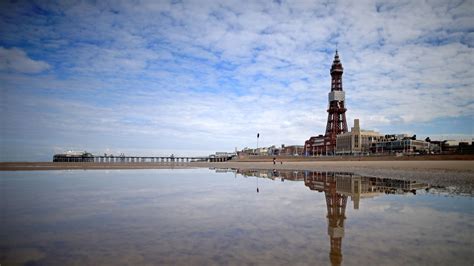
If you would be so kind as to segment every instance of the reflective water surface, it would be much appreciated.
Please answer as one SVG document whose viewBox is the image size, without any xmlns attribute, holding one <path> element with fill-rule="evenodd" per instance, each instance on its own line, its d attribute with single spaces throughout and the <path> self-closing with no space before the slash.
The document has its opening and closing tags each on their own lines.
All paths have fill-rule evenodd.
<svg viewBox="0 0 474 266">
<path fill-rule="evenodd" d="M 474 208 L 471 197 L 439 193 L 443 189 L 405 180 L 393 180 L 335 172 L 231 170 L 188 169 L 184 170 L 149 170 L 1 172 L 1 198 L 0 265 L 26 264 L 31 265 L 129 265 L 184 264 L 189 265 L 236 264 L 295 265 L 399 265 L 403 264 L 446 265 L 473 265 Z"/>
</svg>

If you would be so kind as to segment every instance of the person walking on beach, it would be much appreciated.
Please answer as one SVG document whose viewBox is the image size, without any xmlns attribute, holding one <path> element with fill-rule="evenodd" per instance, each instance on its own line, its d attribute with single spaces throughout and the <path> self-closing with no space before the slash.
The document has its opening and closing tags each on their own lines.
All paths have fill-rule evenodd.
<svg viewBox="0 0 474 266">
<path fill-rule="evenodd" d="M 276 163 L 276 159 L 277 158 L 273 157 L 273 162 L 274 166 Z"/>
</svg>

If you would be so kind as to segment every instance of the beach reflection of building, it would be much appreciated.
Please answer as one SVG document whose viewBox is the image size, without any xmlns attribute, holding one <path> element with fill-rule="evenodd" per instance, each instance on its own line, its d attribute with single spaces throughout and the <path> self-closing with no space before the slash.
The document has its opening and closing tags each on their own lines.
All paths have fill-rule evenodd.
<svg viewBox="0 0 474 266">
<path fill-rule="evenodd" d="M 266 170 L 246 169 L 237 169 L 236 171 L 237 173 L 247 177 L 248 176 L 253 176 L 262 178 L 266 178 L 274 180 L 278 178 L 285 180 L 294 181 L 303 181 L 304 177 L 305 171 L 295 170 L 296 171 L 286 170 L 282 170 L 284 171 L 273 169 Z"/>
<path fill-rule="evenodd" d="M 258 178 L 268 178 L 272 179 L 281 178 L 281 180 L 304 181 L 305 185 L 312 190 L 325 193 L 325 197 L 327 210 L 328 228 L 328 233 L 330 240 L 330 251 L 329 256 L 332 265 L 341 265 L 343 256 L 342 253 L 342 240 L 344 236 L 344 222 L 346 218 L 345 213 L 348 198 L 353 202 L 353 208 L 357 210 L 361 199 L 366 198 L 370 198 L 382 194 L 403 194 L 409 192 L 416 193 L 416 189 L 423 189 L 428 185 L 407 180 L 360 176 L 351 173 L 335 172 L 301 171 L 275 170 L 246 170 L 237 170 L 237 173 L 247 176 L 255 176 Z"/>
<path fill-rule="evenodd" d="M 342 239 L 344 236 L 344 225 L 346 204 L 348 195 L 337 192 L 337 179 L 341 176 L 334 173 L 322 172 L 306 172 L 304 180 L 306 185 L 312 190 L 325 193 L 327 211 L 328 227 L 328 234 L 330 238 L 330 252 L 329 256 L 332 265 L 341 265 L 342 261 Z"/>
<path fill-rule="evenodd" d="M 384 178 L 378 177 L 360 176 L 352 173 L 344 172 L 326 172 L 318 171 L 296 170 L 285 170 L 269 169 L 265 170 L 259 169 L 216 169 L 217 172 L 227 171 L 231 171 L 246 177 L 255 177 L 266 178 L 274 180 L 278 178 L 290 181 L 305 181 L 305 185 L 316 191 L 324 192 L 324 184 L 323 179 L 326 180 L 328 176 L 333 176 L 336 186 L 336 192 L 350 196 L 352 201 L 354 201 L 354 208 L 357 209 L 359 199 L 370 197 L 381 194 L 404 194 L 408 192 L 416 193 L 416 190 L 426 188 L 427 184 L 418 183 L 414 181 L 402 179 Z M 314 183 L 309 184 L 310 181 Z"/>
<path fill-rule="evenodd" d="M 348 173 L 310 172 L 305 172 L 304 184 L 312 190 L 325 193 L 326 204 L 327 208 L 328 230 L 328 234 L 330 238 L 330 259 L 332 265 L 341 265 L 342 261 L 342 240 L 344 236 L 344 222 L 346 218 L 345 213 L 347 200 L 350 196 L 354 209 L 359 209 L 359 205 L 360 199 L 373 197 L 383 193 L 400 194 L 408 192 L 416 193 L 417 189 L 427 188 L 427 185 L 408 180 L 404 180 L 383 178 L 358 176 Z"/>
<path fill-rule="evenodd" d="M 337 179 L 341 174 L 323 172 L 303 171 L 295 171 L 261 170 L 256 170 L 247 169 L 243 170 L 237 170 L 237 172 L 245 176 L 255 176 L 258 178 L 269 178 L 273 180 L 276 178 L 281 178 L 281 180 L 304 181 L 306 186 L 313 190 L 325 193 L 326 198 L 328 225 L 328 233 L 330 237 L 331 250 L 330 251 L 330 258 L 332 265 L 340 265 L 342 261 L 342 253 L 341 248 L 344 231 L 345 209 L 348 195 L 337 193 Z"/>
</svg>

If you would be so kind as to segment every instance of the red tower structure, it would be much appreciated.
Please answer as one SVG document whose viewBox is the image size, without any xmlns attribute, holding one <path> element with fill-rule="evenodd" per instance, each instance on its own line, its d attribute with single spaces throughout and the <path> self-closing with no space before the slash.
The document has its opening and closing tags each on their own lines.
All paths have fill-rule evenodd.
<svg viewBox="0 0 474 266">
<path fill-rule="evenodd" d="M 320 135 L 317 137 L 312 137 L 305 142 L 305 155 L 326 155 L 335 153 L 336 143 L 336 135 L 347 132 L 347 125 L 345 113 L 347 110 L 345 107 L 345 92 L 343 91 L 342 80 L 343 68 L 337 50 L 336 51 L 334 59 L 330 72 L 332 80 L 331 81 L 331 90 L 328 95 L 329 107 L 327 111 L 328 113 L 328 117 L 325 135 L 324 136 Z"/>
<path fill-rule="evenodd" d="M 342 80 L 343 68 L 341 63 L 339 57 L 337 50 L 335 56 L 331 69 L 330 73 L 332 78 L 331 87 L 331 91 L 328 95 L 329 104 L 328 113 L 328 117 L 326 129 L 325 138 L 326 151 L 329 153 L 334 153 L 336 145 L 336 135 L 347 132 L 347 125 L 345 113 L 347 110 L 345 107 L 345 92 L 343 91 Z"/>
</svg>

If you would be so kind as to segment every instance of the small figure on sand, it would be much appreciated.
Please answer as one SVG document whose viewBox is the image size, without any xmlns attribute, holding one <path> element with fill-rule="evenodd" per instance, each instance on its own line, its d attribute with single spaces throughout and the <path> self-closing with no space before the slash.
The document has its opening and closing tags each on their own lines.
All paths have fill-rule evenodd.
<svg viewBox="0 0 474 266">
<path fill-rule="evenodd" d="M 276 159 L 277 158 L 273 157 L 273 162 L 274 166 L 276 163 Z"/>
</svg>

